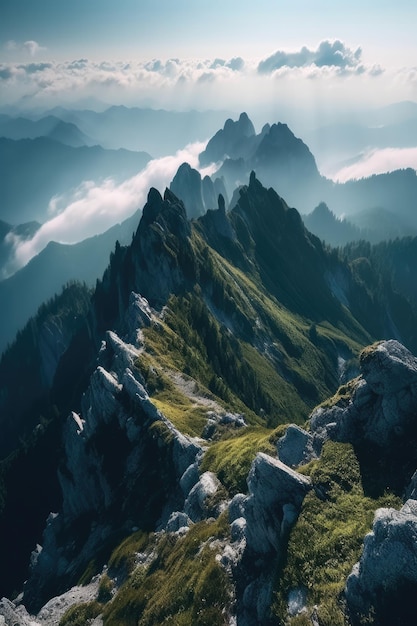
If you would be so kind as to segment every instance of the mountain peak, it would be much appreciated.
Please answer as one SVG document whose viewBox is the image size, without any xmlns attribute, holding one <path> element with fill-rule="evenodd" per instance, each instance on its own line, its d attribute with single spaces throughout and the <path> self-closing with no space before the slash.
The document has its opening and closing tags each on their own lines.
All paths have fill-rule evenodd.
<svg viewBox="0 0 417 626">
<path fill-rule="evenodd" d="M 256 144 L 256 135 L 254 125 L 244 111 L 239 117 L 238 121 L 234 121 L 230 118 L 226 120 L 223 129 L 218 131 L 207 144 L 205 151 L 199 155 L 200 164 L 205 165 L 223 160 L 228 157 L 235 158 L 251 154 Z"/>
<path fill-rule="evenodd" d="M 239 117 L 238 123 L 241 131 L 244 135 L 249 137 L 250 136 L 255 135 L 255 130 L 253 124 L 249 118 L 246 112 L 242 112 Z"/>
</svg>

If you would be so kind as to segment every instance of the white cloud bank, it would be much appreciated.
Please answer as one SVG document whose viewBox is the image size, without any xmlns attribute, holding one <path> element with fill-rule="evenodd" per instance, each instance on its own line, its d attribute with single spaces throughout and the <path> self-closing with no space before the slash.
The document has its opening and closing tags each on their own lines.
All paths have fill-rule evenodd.
<svg viewBox="0 0 417 626">
<path fill-rule="evenodd" d="M 368 177 L 374 174 L 380 174 L 406 168 L 417 169 L 417 147 L 411 148 L 394 148 L 374 149 L 365 153 L 354 163 L 348 166 L 343 167 L 330 177 L 334 180 L 340 182 Z"/>
<path fill-rule="evenodd" d="M 304 47 L 294 51 L 278 50 L 265 59 L 244 59 L 238 56 L 227 59 L 154 59 L 146 61 L 93 61 L 83 58 L 67 62 L 19 63 L 0 63 L 0 104 L 11 104 L 11 99 L 30 98 L 34 105 L 45 106 L 64 104 L 92 96 L 116 104 L 137 104 L 177 109 L 192 108 L 238 108 L 261 105 L 268 101 L 298 104 L 312 95 L 334 102 L 352 101 L 359 95 L 362 100 L 366 97 L 377 101 L 387 84 L 381 82 L 386 73 L 379 65 L 366 65 L 361 47 L 352 48 L 340 40 L 324 40 L 315 48 Z M 399 98 L 411 97 L 410 90 L 416 81 L 403 81 L 403 94 L 398 94 Z M 34 56 L 40 50 L 37 42 L 25 42 L 25 46 Z"/>
<path fill-rule="evenodd" d="M 205 149 L 206 143 L 195 143 L 185 147 L 174 155 L 150 161 L 145 168 L 133 177 L 117 185 L 111 178 L 98 186 L 91 182 L 86 182 L 78 188 L 69 200 L 59 197 L 52 198 L 48 208 L 52 218 L 44 223 L 31 240 L 25 241 L 14 235 L 8 239 L 13 245 L 13 259 L 3 271 L 3 277 L 9 276 L 25 265 L 51 241 L 70 244 L 75 243 L 102 232 L 132 215 L 138 208 L 142 208 L 146 202 L 148 191 L 153 186 L 162 192 L 170 183 L 181 163 L 187 162 L 193 167 L 198 168 L 198 155 Z M 204 169 L 201 174 L 211 173 L 210 169 Z"/>
</svg>

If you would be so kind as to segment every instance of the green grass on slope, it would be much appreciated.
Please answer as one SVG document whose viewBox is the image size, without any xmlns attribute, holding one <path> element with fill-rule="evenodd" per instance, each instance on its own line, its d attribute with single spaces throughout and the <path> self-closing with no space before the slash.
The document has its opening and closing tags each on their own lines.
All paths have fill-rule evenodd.
<svg viewBox="0 0 417 626">
<path fill-rule="evenodd" d="M 184 435 L 200 437 L 207 422 L 207 414 L 208 408 L 192 400 L 176 386 L 168 374 L 174 370 L 162 368 L 154 357 L 148 354 L 142 354 L 135 363 L 145 380 L 148 391 L 154 404 Z M 214 396 L 206 389 L 197 383 L 190 382 L 194 387 L 194 392 L 206 398 L 215 401 Z"/>
<path fill-rule="evenodd" d="M 231 602 L 231 584 L 226 573 L 216 559 L 219 549 L 207 543 L 226 537 L 228 533 L 227 515 L 223 514 L 217 521 L 204 521 L 193 525 L 182 538 L 172 534 L 164 534 L 157 539 L 155 547 L 156 557 L 149 565 L 138 565 L 120 589 L 111 602 L 106 605 L 104 612 L 104 626 L 157 626 L 161 624 L 176 626 L 224 626 L 228 625 L 227 609 Z"/>
<path fill-rule="evenodd" d="M 328 441 L 324 446 L 321 458 L 305 467 L 303 471 L 311 476 L 314 488 L 305 498 L 299 518 L 290 535 L 286 563 L 277 584 L 273 613 L 289 626 L 306 626 L 311 623 L 309 618 L 315 605 L 321 626 L 341 626 L 345 624 L 341 595 L 347 578 L 354 564 L 359 558 L 364 537 L 371 529 L 375 509 L 382 507 L 399 507 L 403 503 L 390 493 L 375 500 L 364 496 L 361 480 L 359 464 L 351 445 Z M 307 593 L 307 613 L 292 617 L 287 616 L 287 603 L 289 590 L 303 588 Z"/>
<path fill-rule="evenodd" d="M 237 493 L 247 491 L 246 479 L 257 452 L 263 452 L 276 455 L 275 440 L 284 433 L 285 427 L 279 427 L 275 432 L 264 428 L 249 428 L 227 439 L 212 443 L 206 452 L 201 465 L 200 472 L 211 471 L 216 474 L 231 496 Z M 276 434 L 279 429 L 280 434 Z"/>
<path fill-rule="evenodd" d="M 192 245 L 196 256 L 199 260 L 199 284 L 181 295 L 171 296 L 164 311 L 163 320 L 144 330 L 146 352 L 153 358 L 151 367 L 159 378 L 164 370 L 178 371 L 191 377 L 221 400 L 229 409 L 244 413 L 247 423 L 275 426 L 292 421 L 298 423 L 304 422 L 312 408 L 334 392 L 338 385 L 337 374 L 337 359 L 340 353 L 350 356 L 358 353 L 368 339 L 347 312 L 342 321 L 347 327 L 336 328 L 325 321 L 313 325 L 311 321 L 289 311 L 268 294 L 255 268 L 250 275 L 239 270 L 206 245 L 197 234 L 193 232 Z M 166 411 L 178 400 L 168 388 L 163 398 L 159 389 L 153 396 Z M 182 417 L 190 434 L 192 418 L 187 419 L 182 409 Z M 181 420 L 174 409 L 173 421 L 177 420 L 179 429 Z M 200 428 L 201 417 L 200 424 L 193 430 L 195 435 Z"/>
</svg>

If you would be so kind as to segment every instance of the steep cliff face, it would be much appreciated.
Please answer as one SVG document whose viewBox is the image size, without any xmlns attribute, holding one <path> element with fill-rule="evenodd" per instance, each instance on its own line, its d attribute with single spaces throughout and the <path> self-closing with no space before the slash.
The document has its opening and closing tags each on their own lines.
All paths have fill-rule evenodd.
<svg viewBox="0 0 417 626">
<path fill-rule="evenodd" d="M 180 488 L 180 478 L 201 452 L 201 446 L 180 433 L 163 415 L 151 401 L 143 385 L 144 380 L 134 364 L 140 353 L 140 344 L 132 345 L 124 342 L 114 333 L 109 331 L 100 351 L 99 363 L 91 377 L 89 386 L 82 399 L 80 414 L 72 412 L 65 424 L 63 434 L 65 453 L 59 476 L 63 496 L 62 511 L 50 516 L 45 532 L 43 547 L 33 563 L 31 576 L 25 586 L 24 602 L 29 609 L 37 611 L 49 597 L 65 590 L 69 583 L 80 577 L 90 561 L 95 559 L 106 544 L 114 542 L 115 537 L 128 533 L 134 527 L 153 529 L 166 506 L 169 510 L 184 507 L 184 495 Z M 141 319 L 150 320 L 148 304 L 132 296 L 128 319 L 138 318 L 138 306 L 144 306 Z M 135 333 L 141 329 L 135 324 Z"/>
</svg>

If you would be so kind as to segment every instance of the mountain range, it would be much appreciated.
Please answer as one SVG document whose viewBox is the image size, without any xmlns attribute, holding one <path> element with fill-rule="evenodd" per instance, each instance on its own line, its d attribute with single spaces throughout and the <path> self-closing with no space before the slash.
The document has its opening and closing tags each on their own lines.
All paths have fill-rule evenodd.
<svg viewBox="0 0 417 626">
<path fill-rule="evenodd" d="M 297 138 L 285 124 L 265 125 L 258 135 L 248 115 L 243 112 L 237 121 L 227 120 L 223 128 L 215 133 L 200 156 L 200 164 L 218 163 L 217 172 L 202 179 L 199 172 L 186 163 L 180 166 L 169 188 L 184 202 L 189 217 L 197 217 L 216 207 L 219 193 L 225 200 L 226 209 L 233 208 L 237 198 L 239 185 L 247 183 L 252 166 L 261 181 L 273 187 L 292 205 L 299 209 L 304 205 L 311 213 L 302 213 L 309 230 L 331 245 L 338 246 L 362 239 L 375 243 L 417 233 L 414 206 L 416 175 L 412 170 L 399 171 L 345 184 L 333 183 L 320 175 L 313 156 L 302 140 Z M 104 176 L 106 171 L 114 177 L 129 175 L 145 164 L 149 157 L 143 154 L 103 150 L 99 147 L 70 148 L 44 137 L 31 140 L 12 141 L 4 139 L 5 171 L 11 174 L 4 178 L 3 194 L 12 198 L 11 204 L 5 204 L 3 209 L 16 207 L 17 215 L 13 214 L 8 221 L 14 223 L 24 217 L 27 206 L 27 218 L 43 217 L 52 193 L 67 191 L 67 184 L 77 184 L 89 176 Z M 61 289 L 67 280 L 86 280 L 90 283 L 101 276 L 110 249 L 107 244 L 99 263 L 91 265 L 100 273 L 94 275 L 77 262 L 78 248 L 51 244 L 38 260 L 34 259 L 29 268 L 10 280 L 3 288 L 8 294 L 10 324 L 6 319 L 2 325 L 2 348 L 13 339 L 15 331 L 21 328 L 43 299 L 51 297 Z M 101 127 L 104 118 L 108 122 L 133 117 L 147 119 L 144 111 L 115 107 L 102 114 L 87 112 L 74 112 L 87 120 L 95 120 Z M 13 305 L 22 297 L 15 294 L 38 292 L 39 297 L 25 299 L 32 307 Z M 49 115 L 36 122 L 26 121 L 27 125 L 39 124 L 47 127 L 58 118 Z M 7 260 L 13 252 L 9 238 L 3 239 L 2 252 Z M 166 112 L 156 112 L 157 119 L 174 119 Z M 17 169 L 13 169 L 13 159 L 9 160 L 10 152 L 18 159 Z M 64 271 L 61 253 L 64 249 L 68 260 Z M 21 176 L 27 180 L 27 185 L 20 185 Z M 49 173 L 44 163 L 52 164 Z M 312 212 L 316 198 L 319 205 Z M 329 211 L 322 209 L 324 201 Z"/>
<path fill-rule="evenodd" d="M 154 158 L 171 154 L 182 148 L 187 144 L 207 140 L 230 112 L 220 110 L 216 111 L 175 111 L 119 106 L 112 106 L 102 111 L 98 112 L 86 109 L 78 110 L 69 110 L 62 107 L 56 107 L 47 113 L 67 123 L 75 124 L 80 131 L 107 149 L 116 149 L 123 148 L 133 151 L 145 151 L 151 154 Z M 33 116 L 35 121 L 44 115 L 37 117 Z"/>
<path fill-rule="evenodd" d="M 362 243 L 339 252 L 326 246 L 305 228 L 300 214 L 253 173 L 234 195 L 234 207 L 227 211 L 224 196 L 219 194 L 217 207 L 190 221 L 183 203 L 172 191 L 151 189 L 130 245 L 116 245 L 105 273 L 91 294 L 84 286 L 71 285 L 33 317 L 0 361 L 2 450 L 0 490 L 2 559 L 1 596 L 23 590 L 23 596 L 2 602 L 0 609 L 9 621 L 44 623 L 162 624 L 326 624 L 391 624 L 412 614 L 415 556 L 407 553 L 407 574 L 393 566 L 397 549 L 405 549 L 416 523 L 413 475 L 417 465 L 414 427 L 416 360 L 409 351 L 417 351 L 415 294 L 404 270 L 401 293 L 396 289 L 391 260 L 402 257 L 402 247 L 387 243 L 384 249 Z M 386 584 L 375 560 L 382 543 L 390 577 Z M 414 245 L 408 245 L 408 270 L 415 270 Z M 361 553 L 364 535 L 371 530 L 375 511 L 373 534 Z"/>
<path fill-rule="evenodd" d="M 79 129 L 76 125 L 70 122 L 66 122 L 53 115 L 48 115 L 37 120 L 33 120 L 22 117 L 13 117 L 4 114 L 0 114 L 0 136 L 3 137 L 16 140 L 23 139 L 34 139 L 40 137 L 48 137 L 66 145 L 74 147 L 80 147 L 86 145 L 93 145 L 93 141 L 83 133 Z"/>
<path fill-rule="evenodd" d="M 8 278 L 0 282 L 0 299 L 8 305 L 1 311 L 0 352 L 4 351 L 8 344 L 12 343 L 16 333 L 24 327 L 30 317 L 34 316 L 42 303 L 52 298 L 61 291 L 66 283 L 76 280 L 90 287 L 94 286 L 97 279 L 101 277 L 107 266 L 109 257 L 117 241 L 124 246 L 130 243 L 139 218 L 137 211 L 133 216 L 107 230 L 105 233 L 91 237 L 77 244 L 69 245 L 51 242 L 23 268 Z M 22 229 L 13 229 L 9 227 L 8 231 L 21 233 Z"/>
<path fill-rule="evenodd" d="M 124 150 L 106 150 L 99 146 L 89 146 L 73 147 L 59 142 L 47 137 L 39 137 L 32 139 L 14 140 L 0 137 L 0 167 L 3 174 L 0 186 L 0 219 L 15 225 L 34 220 L 44 223 L 49 217 L 48 208 L 52 197 L 67 194 L 78 187 L 84 181 L 101 181 L 108 177 L 121 181 L 131 177 L 144 168 L 151 158 L 149 154 Z"/>
</svg>

